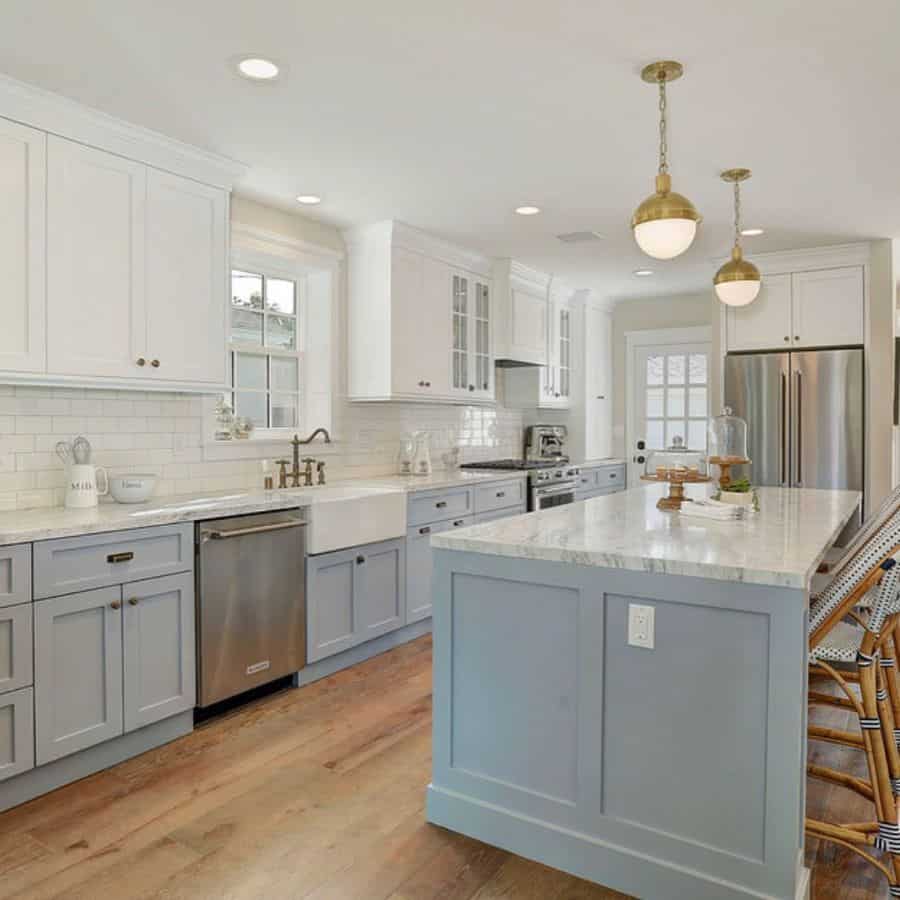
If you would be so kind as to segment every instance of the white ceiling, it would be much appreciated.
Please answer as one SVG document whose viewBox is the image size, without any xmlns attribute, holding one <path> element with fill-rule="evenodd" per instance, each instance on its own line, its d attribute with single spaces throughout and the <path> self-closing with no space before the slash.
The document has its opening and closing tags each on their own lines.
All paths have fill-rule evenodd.
<svg viewBox="0 0 900 900">
<path fill-rule="evenodd" d="M 748 253 L 900 235 L 900 118 L 896 114 L 896 90 L 900 80 L 900 5 L 894 0 L 873 0 L 854 6 L 842 0 L 760 0 L 740 6 L 701 0 L 631 2 L 571 0 L 380 0 L 262 0 L 156 0 L 152 4 L 113 0 L 22 0 L 7 8 L 0 34 L 0 71 L 250 165 L 240 190 L 295 211 L 297 192 L 320 193 L 326 202 L 303 213 L 340 226 L 396 218 L 453 240 L 553 272 L 576 287 L 595 287 L 611 298 L 697 290 L 709 285 L 714 257 L 728 253 L 732 195 L 716 176 L 723 167 L 748 166 L 755 174 L 744 190 L 745 224 L 765 226 L 766 236 L 746 240 Z M 656 162 L 656 93 L 637 76 L 644 63 L 663 56 L 684 62 L 687 75 L 670 89 L 670 158 L 675 189 L 690 196 L 704 217 L 700 238 L 683 258 L 660 264 L 653 279 L 636 279 L 631 270 L 648 263 L 633 244 L 628 223 L 633 207 L 651 191 Z M 284 65 L 283 77 L 271 84 L 254 84 L 237 77 L 227 61 L 244 54 L 266 55 Z M 602 232 L 603 242 L 565 246 L 554 235 L 584 229 Z M 513 207 L 528 202 L 543 207 L 542 216 L 514 216 Z"/>
</svg>

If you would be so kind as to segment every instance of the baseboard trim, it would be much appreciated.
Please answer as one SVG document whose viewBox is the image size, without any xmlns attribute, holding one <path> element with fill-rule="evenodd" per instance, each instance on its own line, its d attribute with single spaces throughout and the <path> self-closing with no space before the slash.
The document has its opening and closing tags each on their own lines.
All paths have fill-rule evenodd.
<svg viewBox="0 0 900 900">
<path fill-rule="evenodd" d="M 30 770 L 0 783 L 0 813 L 70 783 L 74 782 L 190 733 L 193 729 L 193 709 L 180 714 Z"/>
<path fill-rule="evenodd" d="M 408 625 L 395 631 L 308 665 L 294 676 L 294 685 L 300 687 L 314 682 L 358 663 L 374 657 L 431 632 L 433 619 L 429 618 Z"/>
<path fill-rule="evenodd" d="M 809 900 L 809 869 L 801 868 L 795 894 L 790 897 L 780 897 L 720 879 L 602 841 L 583 833 L 560 827 L 430 784 L 427 793 L 426 817 L 429 822 L 590 881 L 641 898 L 689 898 L 693 900 Z"/>
</svg>

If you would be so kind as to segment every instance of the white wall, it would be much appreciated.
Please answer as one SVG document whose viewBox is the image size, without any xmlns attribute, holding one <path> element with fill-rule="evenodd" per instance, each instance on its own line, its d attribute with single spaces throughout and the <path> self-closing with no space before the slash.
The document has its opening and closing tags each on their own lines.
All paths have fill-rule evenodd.
<svg viewBox="0 0 900 900">
<path fill-rule="evenodd" d="M 245 441 L 214 445 L 204 444 L 204 412 L 211 404 L 211 397 L 148 392 L 0 386 L 0 511 L 57 505 L 63 500 L 63 466 L 52 451 L 56 442 L 83 433 L 95 447 L 95 462 L 117 472 L 156 472 L 160 479 L 156 495 L 261 487 L 260 460 L 290 455 L 288 442 L 257 444 Z M 401 435 L 408 431 L 425 430 L 431 434 L 435 465 L 440 468 L 440 454 L 459 442 L 464 461 L 521 454 L 522 413 L 502 406 L 490 407 L 400 403 L 350 404 L 346 399 L 346 291 L 340 292 L 338 348 L 334 362 L 333 383 L 337 385 L 333 408 L 333 431 L 338 440 L 331 447 L 317 442 L 308 448 L 310 454 L 327 460 L 330 478 L 392 474 Z M 344 240 L 336 229 L 236 196 L 232 198 L 232 221 L 342 252 Z"/>
<path fill-rule="evenodd" d="M 614 307 L 612 316 L 613 378 L 613 454 L 619 456 L 626 456 L 625 437 L 625 423 L 626 417 L 625 402 L 626 366 L 625 333 L 632 331 L 713 325 L 712 370 L 710 374 L 711 391 L 710 395 L 711 409 L 716 410 L 720 404 L 719 369 L 718 322 L 713 323 L 716 301 L 711 290 L 703 293 L 622 300 Z"/>
</svg>

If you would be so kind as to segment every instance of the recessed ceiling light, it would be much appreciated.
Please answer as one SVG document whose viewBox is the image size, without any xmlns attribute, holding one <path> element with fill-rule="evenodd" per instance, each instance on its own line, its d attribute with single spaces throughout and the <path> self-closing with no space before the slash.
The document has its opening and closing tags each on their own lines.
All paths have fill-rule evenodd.
<svg viewBox="0 0 900 900">
<path fill-rule="evenodd" d="M 307 205 L 315 205 L 321 203 L 322 199 L 320 196 L 311 194 L 301 194 L 296 197 L 297 202 Z"/>
<path fill-rule="evenodd" d="M 535 215 L 541 212 L 540 207 L 532 205 L 524 205 L 516 208 L 515 212 L 520 215 L 525 216 L 530 216 Z"/>
<path fill-rule="evenodd" d="M 758 236 L 764 234 L 764 228 L 755 227 L 751 228 L 742 229 L 740 233 L 743 236 Z"/>
<path fill-rule="evenodd" d="M 634 270 L 633 274 L 638 277 L 645 277 L 654 275 L 654 270 L 643 268 Z"/>
<path fill-rule="evenodd" d="M 247 57 L 239 60 L 237 66 L 239 73 L 247 79 L 259 81 L 271 80 L 277 77 L 279 73 L 279 66 L 271 60 L 259 57 Z"/>
</svg>

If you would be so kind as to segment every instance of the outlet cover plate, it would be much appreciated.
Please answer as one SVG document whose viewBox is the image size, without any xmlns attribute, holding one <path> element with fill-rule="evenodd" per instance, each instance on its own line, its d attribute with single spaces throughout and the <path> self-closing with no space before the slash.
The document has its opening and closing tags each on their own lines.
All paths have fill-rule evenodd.
<svg viewBox="0 0 900 900">
<path fill-rule="evenodd" d="M 628 645 L 646 649 L 653 649 L 655 644 L 655 610 L 653 606 L 637 604 L 628 604 Z"/>
</svg>

